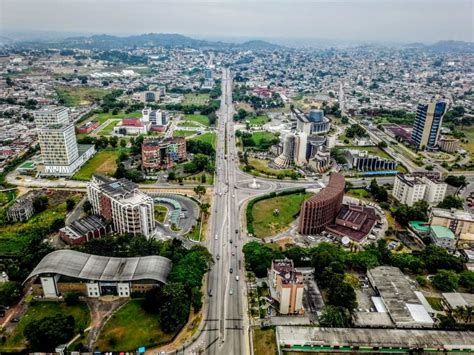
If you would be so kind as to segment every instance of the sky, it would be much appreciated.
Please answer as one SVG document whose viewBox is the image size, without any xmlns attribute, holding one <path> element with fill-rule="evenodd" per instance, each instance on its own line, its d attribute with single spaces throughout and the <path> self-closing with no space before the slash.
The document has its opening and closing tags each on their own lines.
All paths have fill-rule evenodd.
<svg viewBox="0 0 474 355">
<path fill-rule="evenodd" d="M 222 38 L 237 37 L 269 39 L 274 38 L 339 40 L 377 42 L 434 42 L 438 40 L 455 40 L 474 41 L 474 0 L 267 0 L 0 0 L 0 35 L 9 31 L 44 31 L 115 34 L 119 35 L 149 33 L 178 33 L 199 38 Z"/>
</svg>

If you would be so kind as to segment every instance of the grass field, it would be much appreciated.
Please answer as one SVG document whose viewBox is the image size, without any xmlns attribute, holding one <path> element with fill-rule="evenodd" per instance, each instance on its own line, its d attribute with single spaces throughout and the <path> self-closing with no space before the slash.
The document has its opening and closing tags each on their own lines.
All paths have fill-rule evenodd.
<svg viewBox="0 0 474 355">
<path fill-rule="evenodd" d="M 262 132 L 256 132 L 252 133 L 252 139 L 255 143 L 258 146 L 263 139 L 269 140 L 273 139 L 277 137 L 275 134 L 268 132 L 264 131 L 260 131 Z"/>
<path fill-rule="evenodd" d="M 209 126 L 209 120 L 207 116 L 206 115 L 194 114 L 189 114 L 185 115 L 185 120 L 188 121 L 197 122 L 203 125 L 208 126 Z"/>
<path fill-rule="evenodd" d="M 173 137 L 186 137 L 191 136 L 197 133 L 194 131 L 175 130 L 174 129 L 173 133 Z"/>
<path fill-rule="evenodd" d="M 74 317 L 76 324 L 75 328 L 77 333 L 79 333 L 90 325 L 90 312 L 87 304 L 82 302 L 74 306 L 68 306 L 64 303 L 56 302 L 37 302 L 30 305 L 25 315 L 21 319 L 17 326 L 10 336 L 7 336 L 6 342 L 0 343 L 0 351 L 5 352 L 18 352 L 26 349 L 26 341 L 23 332 L 26 326 L 34 320 L 38 320 L 50 316 L 61 314 L 66 316 L 70 315 Z"/>
<path fill-rule="evenodd" d="M 282 174 L 288 176 L 294 171 L 287 169 L 277 169 L 271 168 L 268 166 L 268 162 L 269 161 L 260 159 L 254 158 L 248 158 L 249 165 L 258 172 L 260 172 L 268 175 L 279 176 L 277 175 Z"/>
<path fill-rule="evenodd" d="M 266 330 L 258 329 L 254 329 L 253 335 L 254 355 L 273 355 L 277 354 L 275 330 L 271 328 Z"/>
<path fill-rule="evenodd" d="M 77 126 L 80 126 L 85 123 L 92 121 L 98 121 L 101 125 L 105 122 L 110 119 L 122 119 L 126 117 L 140 118 L 142 115 L 141 111 L 134 111 L 129 113 L 125 113 L 125 111 L 121 111 L 119 112 L 115 115 L 113 115 L 111 111 L 106 113 L 101 113 L 95 114 L 86 120 L 77 124 Z"/>
<path fill-rule="evenodd" d="M 284 230 L 295 220 L 300 209 L 301 203 L 314 194 L 310 193 L 298 193 L 290 195 L 280 196 L 259 201 L 253 206 L 252 213 L 254 221 L 253 224 L 255 236 L 262 238 L 274 235 Z M 278 210 L 278 214 L 273 213 Z"/>
<path fill-rule="evenodd" d="M 158 316 L 147 314 L 141 307 L 142 300 L 132 300 L 119 309 L 108 321 L 102 330 L 96 343 L 96 348 L 101 351 L 134 351 L 140 346 L 150 347 L 155 346 L 169 342 L 173 338 L 174 334 L 165 334 L 160 329 Z"/>
<path fill-rule="evenodd" d="M 82 194 L 64 191 L 56 192 L 56 196 L 64 196 L 56 203 L 50 196 L 48 209 L 35 215 L 25 222 L 12 223 L 0 225 L 0 255 L 16 255 L 22 251 L 24 247 L 28 244 L 32 237 L 30 233 L 36 228 L 49 228 L 56 218 L 64 218 L 66 215 L 66 199 L 71 198 L 77 203 L 82 198 Z"/>
<path fill-rule="evenodd" d="M 97 173 L 107 175 L 111 175 L 116 171 L 117 167 L 116 161 L 120 154 L 122 148 L 111 149 L 107 148 L 109 149 L 102 150 L 98 152 L 89 160 L 84 164 L 81 168 L 72 178 L 74 180 L 85 181 L 89 181 L 93 174 Z"/>
<path fill-rule="evenodd" d="M 89 105 L 102 99 L 109 91 L 101 88 L 87 87 L 79 87 L 59 86 L 55 88 L 55 90 L 58 97 L 62 101 L 64 105 L 69 107 L 83 105 Z"/>
<path fill-rule="evenodd" d="M 164 223 L 166 217 L 168 213 L 168 209 L 166 206 L 159 204 L 155 204 L 154 207 L 154 214 L 155 220 L 156 220 L 161 223 Z"/>
<path fill-rule="evenodd" d="M 195 122 L 189 121 L 181 121 L 177 123 L 177 126 L 180 127 L 180 126 L 183 127 L 201 127 L 200 125 Z"/>
<path fill-rule="evenodd" d="M 0 192 L 0 207 L 4 207 L 5 206 L 9 203 L 15 198 L 16 194 L 15 190 L 10 190 L 12 191 Z"/>
<path fill-rule="evenodd" d="M 98 135 L 111 135 L 113 131 L 113 130 L 117 124 L 119 124 L 121 120 L 119 119 L 115 119 L 111 122 L 104 128 L 98 132 Z"/>
<path fill-rule="evenodd" d="M 208 102 L 210 98 L 209 94 L 202 94 L 190 93 L 184 95 L 184 99 L 182 104 L 186 106 L 197 105 L 206 105 Z"/>
<path fill-rule="evenodd" d="M 249 121 L 250 125 L 262 125 L 268 122 L 269 120 L 267 116 L 255 116 L 248 119 L 246 120 Z"/>
<path fill-rule="evenodd" d="M 468 143 L 462 143 L 461 146 L 472 155 L 473 153 L 474 155 L 474 126 L 469 126 L 471 127 L 466 127 L 461 131 L 465 134 L 467 141 L 468 139 Z"/>
<path fill-rule="evenodd" d="M 350 196 L 353 196 L 357 198 L 369 198 L 371 197 L 370 192 L 364 189 L 350 189 L 346 194 Z"/>
<path fill-rule="evenodd" d="M 216 133 L 212 133 L 208 132 L 197 136 L 194 138 L 192 140 L 205 142 L 210 144 L 215 148 L 216 148 L 216 144 L 217 138 Z"/>
</svg>

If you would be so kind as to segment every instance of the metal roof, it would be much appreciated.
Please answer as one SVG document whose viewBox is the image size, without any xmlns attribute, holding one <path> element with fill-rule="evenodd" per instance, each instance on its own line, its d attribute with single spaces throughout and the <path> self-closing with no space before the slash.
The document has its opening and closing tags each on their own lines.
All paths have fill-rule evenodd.
<svg viewBox="0 0 474 355">
<path fill-rule="evenodd" d="M 38 275 L 52 273 L 81 279 L 97 281 L 122 281 L 155 280 L 162 283 L 166 283 L 168 275 L 172 267 L 172 263 L 169 259 L 159 256 L 131 257 L 132 258 L 109 257 L 88 254 L 71 250 L 57 250 L 45 256 L 30 274 L 26 280 Z"/>
</svg>

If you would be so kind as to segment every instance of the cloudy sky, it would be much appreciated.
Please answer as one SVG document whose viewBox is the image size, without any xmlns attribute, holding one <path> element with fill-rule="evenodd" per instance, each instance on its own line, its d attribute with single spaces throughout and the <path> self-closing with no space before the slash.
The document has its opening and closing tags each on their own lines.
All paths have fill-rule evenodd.
<svg viewBox="0 0 474 355">
<path fill-rule="evenodd" d="M 366 41 L 412 42 L 417 41 L 430 42 L 438 40 L 457 40 L 474 41 L 474 0 L 268 0 L 0 0 L 0 32 L 34 30 L 68 32 L 121 34 L 135 34 L 153 32 L 178 33 L 200 37 L 226 38 L 231 37 L 332 39 Z"/>
</svg>

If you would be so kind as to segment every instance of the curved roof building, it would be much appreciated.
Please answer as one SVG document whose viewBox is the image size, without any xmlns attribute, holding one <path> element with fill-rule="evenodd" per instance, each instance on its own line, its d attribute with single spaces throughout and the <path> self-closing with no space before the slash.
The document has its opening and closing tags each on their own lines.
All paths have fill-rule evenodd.
<svg viewBox="0 0 474 355">
<path fill-rule="evenodd" d="M 345 180 L 343 175 L 336 173 L 332 173 L 328 185 L 317 194 L 304 202 L 300 210 L 299 233 L 305 235 L 320 233 L 327 225 L 333 223 L 333 222 L 339 211 L 341 209 L 345 185 Z"/>
<path fill-rule="evenodd" d="M 98 256 L 70 250 L 57 250 L 45 256 L 30 274 L 27 278 L 27 280 L 35 276 L 46 275 L 60 275 L 90 281 L 115 282 L 127 282 L 143 280 L 150 280 L 166 284 L 168 275 L 172 267 L 172 263 L 169 259 L 159 256 L 133 257 L 127 258 Z"/>
</svg>

